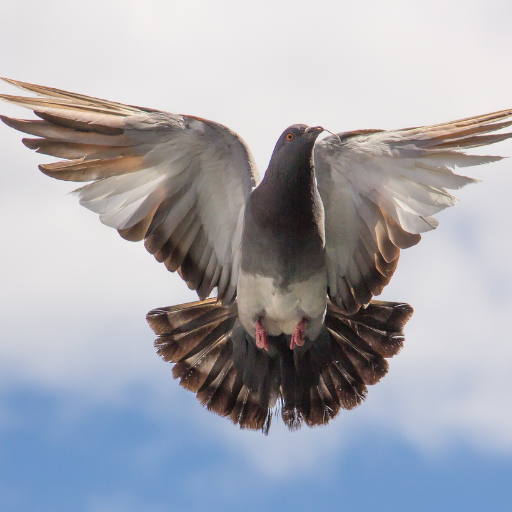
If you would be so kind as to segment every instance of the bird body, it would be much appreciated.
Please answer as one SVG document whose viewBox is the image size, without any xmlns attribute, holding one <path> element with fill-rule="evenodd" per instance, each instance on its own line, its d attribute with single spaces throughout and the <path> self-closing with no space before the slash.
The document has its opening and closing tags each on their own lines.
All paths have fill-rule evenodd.
<svg viewBox="0 0 512 512">
<path fill-rule="evenodd" d="M 282 333 L 291 335 L 303 317 L 308 321 L 307 337 L 315 339 L 323 322 L 327 300 L 324 223 L 323 206 L 317 189 L 312 156 L 314 143 L 322 128 L 306 133 L 307 125 L 296 125 L 285 130 L 278 142 L 265 176 L 259 186 L 253 190 L 248 198 L 245 210 L 241 252 L 241 268 L 237 292 L 240 322 L 251 336 L 255 336 L 254 324 L 259 318 L 269 334 L 276 336 Z M 292 136 L 293 140 L 287 141 L 286 136 Z"/>
<path fill-rule="evenodd" d="M 373 300 L 388 284 L 398 264 L 400 250 L 418 244 L 422 233 L 435 229 L 439 222 L 432 216 L 457 202 L 447 189 L 458 189 L 477 180 L 454 173 L 456 168 L 495 162 L 502 157 L 467 155 L 463 150 L 499 142 L 512 136 L 499 131 L 511 125 L 512 109 L 441 124 L 396 130 L 359 130 L 317 139 L 323 128 L 292 124 L 279 138 L 262 182 L 246 143 L 230 129 L 212 121 L 117 103 L 47 87 L 4 79 L 14 86 L 35 93 L 35 97 L 0 95 L 0 99 L 33 110 L 39 119 L 23 120 L 0 116 L 4 124 L 33 136 L 22 140 L 28 148 L 63 159 L 55 163 L 39 165 L 42 172 L 54 178 L 87 183 L 76 191 L 82 205 L 99 215 L 103 223 L 116 229 L 126 240 L 139 241 L 170 271 L 176 271 L 198 294 L 200 301 L 155 309 L 146 318 L 158 337 L 154 344 L 164 360 L 175 363 L 172 374 L 208 408 L 245 428 L 268 430 L 277 405 L 289 429 L 326 424 L 343 409 L 351 409 L 362 402 L 369 386 L 379 381 L 388 371 L 387 359 L 397 353 L 403 345 L 403 328 L 413 311 L 407 304 Z M 216 288 L 217 298 L 207 298 Z"/>
</svg>

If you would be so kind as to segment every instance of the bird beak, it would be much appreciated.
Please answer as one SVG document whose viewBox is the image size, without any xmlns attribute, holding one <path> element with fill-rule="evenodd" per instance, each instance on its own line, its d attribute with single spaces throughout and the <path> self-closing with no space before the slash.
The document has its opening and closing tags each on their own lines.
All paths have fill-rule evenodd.
<svg viewBox="0 0 512 512">
<path fill-rule="evenodd" d="M 320 133 L 325 130 L 324 129 L 324 128 L 320 126 L 313 126 L 315 127 L 310 127 L 306 128 L 305 133 L 309 133 L 316 132 Z"/>
</svg>

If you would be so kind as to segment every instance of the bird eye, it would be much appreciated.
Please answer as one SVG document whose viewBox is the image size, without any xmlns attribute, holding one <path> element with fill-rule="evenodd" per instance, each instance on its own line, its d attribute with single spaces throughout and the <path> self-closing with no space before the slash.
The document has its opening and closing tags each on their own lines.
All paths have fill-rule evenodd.
<svg viewBox="0 0 512 512">
<path fill-rule="evenodd" d="M 294 135 L 292 133 L 288 133 L 286 136 L 286 140 L 290 141 L 294 139 Z"/>
</svg>

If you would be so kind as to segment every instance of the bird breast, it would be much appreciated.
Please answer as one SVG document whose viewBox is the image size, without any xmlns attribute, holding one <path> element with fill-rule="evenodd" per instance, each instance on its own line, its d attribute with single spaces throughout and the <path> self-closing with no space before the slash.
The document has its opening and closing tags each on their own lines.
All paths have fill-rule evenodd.
<svg viewBox="0 0 512 512">
<path fill-rule="evenodd" d="M 239 318 L 243 326 L 251 336 L 255 335 L 255 321 L 260 320 L 269 335 L 276 336 L 282 333 L 290 335 L 303 317 L 307 320 L 306 336 L 311 339 L 316 338 L 323 322 L 326 308 L 326 276 L 325 272 L 318 273 L 303 281 L 290 284 L 287 288 L 283 288 L 276 283 L 274 279 L 260 275 L 254 275 L 241 271 L 238 284 L 238 298 Z"/>
</svg>

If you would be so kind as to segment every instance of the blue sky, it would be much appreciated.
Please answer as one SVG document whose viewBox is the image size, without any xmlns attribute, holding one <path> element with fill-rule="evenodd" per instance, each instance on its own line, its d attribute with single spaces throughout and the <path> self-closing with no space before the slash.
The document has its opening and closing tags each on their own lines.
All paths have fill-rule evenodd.
<svg viewBox="0 0 512 512">
<path fill-rule="evenodd" d="M 18 391 L 10 396 L 10 408 L 20 421 L 17 428 L 4 433 L 2 455 L 9 462 L 1 468 L 2 490 L 0 504 L 2 510 L 138 511 L 265 510 L 270 509 L 299 510 L 364 510 L 376 507 L 385 511 L 404 510 L 505 511 L 510 509 L 509 483 L 512 477 L 512 465 L 508 457 L 491 457 L 469 451 L 462 443 L 455 443 L 443 454 L 424 456 L 392 434 L 375 428 L 365 428 L 338 455 L 316 463 L 311 471 L 292 470 L 278 480 L 247 464 L 244 454 L 225 449 L 200 427 L 178 417 L 165 423 L 156 421 L 144 411 L 140 395 L 129 407 L 100 407 L 86 412 L 81 419 L 62 425 L 62 397 L 46 396 L 33 391 Z M 173 406 L 168 399 L 162 406 Z"/>
<path fill-rule="evenodd" d="M 1 125 L 0 130 L 0 280 L 0 511 L 69 510 L 100 512 L 293 509 L 350 510 L 510 510 L 512 471 L 512 346 L 510 328 L 512 269 L 509 213 L 512 163 L 508 160 L 466 171 L 484 182 L 456 192 L 462 203 L 438 215 L 441 224 L 415 247 L 403 252 L 397 273 L 381 298 L 409 302 L 416 312 L 407 327 L 405 349 L 391 361 L 389 375 L 373 388 L 361 408 L 341 414 L 329 427 L 290 433 L 281 424 L 273 425 L 269 436 L 238 430 L 225 420 L 208 413 L 172 379 L 171 368 L 157 357 L 145 315 L 150 309 L 195 299 L 193 293 L 147 254 L 141 245 L 126 242 L 77 204 L 72 185 L 47 178 L 36 167 L 47 159 L 24 148 L 17 133 Z M 0 0 L 0 75 L 134 104 L 209 118 L 231 127 L 247 141 L 262 173 L 284 127 L 298 121 L 339 131 L 361 128 L 393 128 L 436 123 L 512 107 L 512 72 L 510 67 L 512 6 L 509 1 L 353 2 L 262 2 L 250 6 L 240 2 L 95 1 L 82 4 L 52 0 L 34 5 Z M 512 143 L 507 141 L 482 152 L 511 157 Z M 20 118 L 30 114 L 7 104 L 0 106 L 0 112 Z M 0 92 L 16 93 L 3 83 Z"/>
</svg>

